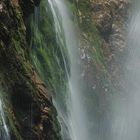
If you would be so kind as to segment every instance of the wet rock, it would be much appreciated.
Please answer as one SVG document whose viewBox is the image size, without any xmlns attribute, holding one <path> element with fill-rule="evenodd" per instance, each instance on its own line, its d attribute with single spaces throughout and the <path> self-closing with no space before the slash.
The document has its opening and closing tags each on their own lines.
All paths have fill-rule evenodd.
<svg viewBox="0 0 140 140">
<path fill-rule="evenodd" d="M 7 8 L 4 2 L 1 1 L 0 4 L 0 20 L 3 24 L 7 24 L 8 23 L 9 15 L 7 11 Z"/>
<path fill-rule="evenodd" d="M 99 31 L 106 41 L 107 39 L 108 41 L 108 35 L 111 33 L 112 29 L 112 15 L 111 17 L 110 13 L 102 11 L 98 12 L 93 16 L 93 21 L 95 21 L 96 26 Z"/>
<path fill-rule="evenodd" d="M 40 0 L 20 0 L 20 4 L 23 11 L 25 17 L 27 17 L 32 13 L 33 13 L 35 6 L 38 6 L 40 2 Z"/>
<path fill-rule="evenodd" d="M 27 18 L 34 9 L 35 6 L 39 4 L 39 0 L 13 0 L 9 1 L 5 0 L 0 0 L 0 60 L 0 81 L 1 85 L 7 94 L 5 99 L 7 104 L 6 108 L 8 108 L 7 114 L 8 118 L 8 126 L 12 140 L 17 140 L 21 139 L 26 140 L 30 139 L 37 140 L 46 139 L 55 140 L 59 140 L 60 136 L 59 135 L 59 131 L 57 119 L 56 120 L 57 113 L 52 103 L 51 97 L 49 96 L 49 92 L 45 84 L 41 81 L 33 68 L 27 53 L 27 49 L 29 48 L 29 44 L 27 43 L 26 36 L 25 18 Z"/>
<path fill-rule="evenodd" d="M 80 49 L 82 65 L 81 79 L 85 81 L 83 85 L 85 93 L 90 94 L 88 100 L 92 99 L 91 96 L 96 96 L 95 98 L 101 106 L 101 109 L 99 106 L 98 110 L 103 110 L 100 112 L 106 112 L 106 107 L 108 106 L 109 96 L 112 92 L 110 87 L 112 87 L 120 85 L 120 81 L 119 81 L 118 77 L 120 77 L 123 65 L 121 63 L 122 58 L 125 52 L 126 44 L 125 40 L 127 29 L 127 21 L 129 17 L 130 8 L 131 4 L 129 0 L 77 0 L 78 13 L 79 21 L 82 32 L 80 45 Z M 86 20 L 88 17 L 88 21 Z"/>
</svg>

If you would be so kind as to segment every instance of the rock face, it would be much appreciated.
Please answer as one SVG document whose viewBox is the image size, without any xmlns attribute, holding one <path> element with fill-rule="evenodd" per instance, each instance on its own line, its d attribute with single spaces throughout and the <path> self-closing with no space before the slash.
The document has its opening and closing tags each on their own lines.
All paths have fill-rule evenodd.
<svg viewBox="0 0 140 140">
<path fill-rule="evenodd" d="M 24 16 L 29 16 L 34 10 L 35 6 L 39 6 L 40 0 L 20 0 L 19 3 L 20 7 L 21 6 Z"/>
<path fill-rule="evenodd" d="M 0 0 L 0 60 L 0 85 L 6 94 L 7 95 L 1 95 L 5 97 L 4 99 L 6 104 L 5 112 L 7 115 L 7 123 L 10 130 L 11 140 L 25 140 L 29 139 L 38 140 L 42 140 L 46 139 L 51 140 L 59 140 L 60 136 L 59 135 L 59 127 L 58 123 L 56 119 L 57 114 L 55 109 L 53 106 L 49 92 L 47 88 L 44 84 L 39 78 L 30 62 L 30 58 L 28 54 L 29 46 L 26 39 L 27 34 L 25 24 L 25 20 L 34 9 L 34 6 L 39 4 L 39 1 L 36 0 L 32 1 L 25 0 L 25 1 L 19 0 L 21 1 L 15 0 L 8 1 L 6 0 Z"/>
<path fill-rule="evenodd" d="M 77 15 L 78 13 L 79 21 L 82 31 L 82 36 L 81 36 L 83 44 L 81 44 L 82 48 L 81 50 L 82 54 L 82 56 L 85 55 L 84 59 L 82 58 L 82 59 L 86 66 L 86 64 L 91 63 L 97 68 L 97 64 L 99 69 L 98 71 L 105 69 L 103 70 L 107 71 L 106 70 L 110 73 L 111 77 L 115 76 L 115 75 L 119 70 L 121 66 L 120 59 L 118 58 L 122 57 L 125 52 L 126 45 L 125 36 L 126 38 L 127 26 L 128 20 L 130 12 L 130 7 L 131 5 L 129 0 L 107 0 L 109 1 L 101 0 L 78 0 L 76 2 L 78 10 Z M 95 73 L 99 73 L 96 71 L 95 69 Z M 95 79 L 94 77 L 90 79 Z"/>
<path fill-rule="evenodd" d="M 108 71 L 110 72 L 111 77 L 116 79 L 117 77 L 119 80 L 119 73 L 121 69 L 123 66 L 120 61 L 122 61 L 123 59 L 124 54 L 126 51 L 126 37 L 125 39 L 127 32 L 127 25 L 130 14 L 130 7 L 131 5 L 129 0 L 112 0 L 106 1 L 102 0 L 98 1 L 99 2 L 93 0 L 91 3 L 92 7 L 91 6 L 92 12 L 92 20 L 95 24 L 96 28 L 97 28 L 102 39 L 103 39 L 102 44 L 103 55 L 105 56 L 105 60 L 108 67 Z"/>
<path fill-rule="evenodd" d="M 130 6 L 130 4 L 129 2 L 125 0 L 121 0 L 115 1 L 111 0 L 113 1 L 106 2 L 102 2 L 102 6 L 101 10 L 97 11 L 94 11 L 93 16 L 93 20 L 94 20 L 96 25 L 99 30 L 100 34 L 104 37 L 106 42 L 113 48 L 115 48 L 115 47 L 120 51 L 122 51 L 122 47 L 123 49 L 125 45 L 125 34 L 127 25 L 128 15 L 128 10 Z M 96 5 L 93 9 L 95 8 L 96 10 Z M 121 48 L 118 48 L 119 47 Z"/>
<path fill-rule="evenodd" d="M 48 89 L 38 76 L 30 61 L 29 51 L 30 31 L 28 24 L 28 16 L 34 11 L 34 7 L 39 5 L 40 0 L 0 0 L 0 72 L 0 87 L 8 94 L 3 94 L 5 103 L 6 104 L 5 111 L 7 122 L 12 140 L 27 140 L 31 139 L 36 140 L 59 140 L 60 138 L 59 133 L 60 129 L 56 118 L 57 114 L 50 97 Z M 93 99 L 98 100 L 99 106 L 94 108 L 95 114 L 98 114 L 97 119 L 100 119 L 106 110 L 108 103 L 108 98 L 111 91 L 108 86 L 112 83 L 112 78 L 115 79 L 119 72 L 122 65 L 119 61 L 119 57 L 122 57 L 126 46 L 125 37 L 128 17 L 130 4 L 128 0 L 68 0 L 75 5 L 79 23 L 81 30 L 81 38 L 80 43 L 81 58 L 83 65 L 81 75 L 84 80 L 83 89 L 84 90 L 88 91 L 87 99 L 89 95 L 88 101 L 94 104 L 98 104 Z M 89 107 L 89 112 L 93 111 L 91 103 Z"/>
<path fill-rule="evenodd" d="M 107 118 L 102 118 L 108 115 L 107 111 L 110 105 L 109 104 L 111 98 L 114 91 L 113 91 L 117 86 L 121 87 L 121 81 L 117 79 L 120 79 L 123 64 L 120 63 L 123 58 L 123 56 L 126 51 L 126 43 L 125 38 L 127 31 L 127 21 L 129 17 L 129 13 L 131 4 L 130 4 L 129 0 L 85 0 L 77 0 L 76 3 L 77 8 L 77 12 L 80 28 L 82 29 L 81 38 L 81 58 L 83 65 L 82 71 L 81 75 L 83 80 L 85 81 L 83 85 L 84 89 L 87 94 L 87 99 L 90 104 L 88 108 L 89 112 L 95 112 L 96 116 L 91 116 L 91 120 L 94 117 L 97 119 L 97 122 L 101 122 L 103 120 L 107 120 Z M 105 134 L 106 138 L 103 139 L 110 139 L 106 136 L 110 134 Z M 99 126 L 99 128 L 106 129 L 102 126 Z"/>
</svg>

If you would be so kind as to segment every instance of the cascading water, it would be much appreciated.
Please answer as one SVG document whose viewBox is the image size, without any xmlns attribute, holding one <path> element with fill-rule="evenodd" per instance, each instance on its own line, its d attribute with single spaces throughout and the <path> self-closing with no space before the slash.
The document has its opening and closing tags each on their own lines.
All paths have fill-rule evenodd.
<svg viewBox="0 0 140 140">
<path fill-rule="evenodd" d="M 84 108 L 81 97 L 80 84 L 79 78 L 80 76 L 79 66 L 79 61 L 78 61 L 80 58 L 78 52 L 78 40 L 73 23 L 72 24 L 71 14 L 68 10 L 63 0 L 48 0 L 53 15 L 55 28 L 56 33 L 56 37 L 59 44 L 59 41 L 63 41 L 62 45 L 65 42 L 66 47 L 68 50 L 69 55 L 71 64 L 70 65 L 70 78 L 68 75 L 69 92 L 69 96 L 67 100 L 67 102 L 70 104 L 67 104 L 68 113 L 69 117 L 67 119 L 69 127 L 69 131 L 71 139 L 74 140 L 89 140 L 88 135 L 87 122 L 86 124 L 87 119 L 84 113 Z M 62 32 L 64 32 L 64 35 L 62 35 Z M 66 66 L 66 70 L 67 72 L 67 68 Z M 58 111 L 59 113 L 59 108 Z M 62 29 L 61 27 L 62 25 Z"/>
<path fill-rule="evenodd" d="M 140 62 L 139 64 L 140 58 L 140 45 L 139 41 L 140 31 L 140 12 L 139 7 L 135 6 L 133 15 L 128 29 L 129 33 L 127 39 L 128 55 L 124 57 L 126 57 L 124 64 L 125 74 L 125 78 L 123 79 L 125 82 L 123 89 L 124 87 L 124 89 L 121 94 L 123 94 L 123 98 L 116 96 L 113 100 L 112 106 L 113 110 L 113 115 L 111 123 L 112 127 L 111 128 L 112 132 L 111 133 L 111 140 L 139 140 L 140 138 L 140 133 L 139 135 L 140 129 L 140 113 L 139 109 L 140 101 Z M 139 5 L 139 1 L 136 1 L 136 5 Z"/>
<path fill-rule="evenodd" d="M 50 74 L 53 80 L 50 82 L 55 90 L 56 95 L 53 97 L 53 101 L 58 113 L 58 119 L 61 125 L 61 133 L 63 140 L 128 140 L 136 140 L 140 139 L 139 133 L 140 123 L 140 114 L 137 108 L 139 106 L 140 96 L 139 92 L 140 90 L 139 86 L 140 80 L 139 76 L 140 70 L 139 64 L 140 54 L 139 44 L 140 26 L 140 10 L 137 8 L 130 24 L 129 29 L 129 33 L 127 41 L 128 47 L 128 56 L 125 58 L 128 60 L 125 64 L 125 77 L 123 81 L 125 81 L 124 91 L 121 92 L 124 96 L 122 99 L 116 92 L 115 94 L 110 102 L 112 110 L 108 114 L 107 116 L 101 116 L 101 120 L 99 119 L 100 122 L 94 122 L 99 120 L 94 118 L 94 112 L 91 112 L 90 117 L 87 116 L 86 111 L 87 107 L 84 103 L 83 99 L 84 97 L 81 90 L 80 79 L 80 59 L 78 45 L 78 39 L 77 30 L 72 20 L 73 16 L 66 6 L 65 1 L 61 0 L 44 0 L 46 5 L 45 9 L 46 9 L 43 19 L 49 11 L 53 22 L 53 27 L 55 31 L 55 41 L 54 41 L 51 49 L 45 44 L 49 43 L 42 37 L 46 34 L 41 34 L 42 30 L 39 20 L 41 19 L 41 16 L 37 9 L 35 15 L 35 22 L 36 24 L 34 32 L 40 34 L 36 36 L 39 41 L 32 46 L 36 46 L 39 53 L 35 53 L 33 61 L 45 81 L 47 81 Z M 61 88 L 63 81 L 62 83 L 56 83 L 55 74 L 55 68 L 64 70 L 66 74 L 65 79 L 63 74 L 59 78 L 64 80 L 68 86 L 67 88 Z M 47 72 L 42 71 L 46 65 L 49 70 L 49 75 L 45 75 Z M 70 61 L 69 65 L 66 55 L 67 50 Z M 90 128 L 89 118 L 93 121 Z M 53 49 L 55 42 L 57 47 Z M 44 26 L 43 30 L 49 27 Z M 62 95 L 58 95 L 58 91 L 60 94 L 65 93 Z M 48 58 L 51 59 L 51 62 L 48 61 Z M 47 65 L 43 64 L 47 62 Z M 59 91 L 59 87 L 62 90 Z M 39 61 L 38 57 L 41 58 Z M 38 43 L 40 45 L 35 45 Z M 54 63 L 55 60 L 57 64 Z"/>
<path fill-rule="evenodd" d="M 3 108 L 3 104 L 1 100 L 0 101 L 0 139 L 3 140 L 10 140 L 10 137 L 8 128 L 6 123 L 6 119 Z"/>
<path fill-rule="evenodd" d="M 78 46 L 78 36 L 76 26 L 72 23 L 74 23 L 72 19 L 73 17 L 72 13 L 69 11 L 65 3 L 65 1 L 61 0 L 48 0 L 48 4 L 46 0 L 46 4 L 50 5 L 46 6 L 46 10 L 50 9 L 50 13 L 52 13 L 53 21 L 55 32 L 56 43 L 59 47 L 60 53 L 62 57 L 60 61 L 58 59 L 56 55 L 53 57 L 56 57 L 55 61 L 58 62 L 59 67 L 63 67 L 59 64 L 63 63 L 64 67 L 59 69 L 63 69 L 65 71 L 67 79 L 66 81 L 68 86 L 66 87 L 68 88 L 63 91 L 61 89 L 60 93 L 59 94 L 62 94 L 61 92 L 66 92 L 64 96 L 62 96 L 58 95 L 54 96 L 53 101 L 58 113 L 58 118 L 61 125 L 61 133 L 64 140 L 90 140 L 88 132 L 87 119 L 85 111 L 84 103 L 82 101 L 82 91 L 80 91 L 80 58 Z M 34 22 L 35 22 L 37 26 L 34 31 L 35 33 L 37 32 L 37 28 L 39 29 L 40 28 L 38 24 L 40 19 L 39 14 L 39 12 L 36 8 L 36 13 Z M 43 40 L 39 42 L 41 46 L 37 46 L 36 43 L 32 46 L 41 48 L 41 50 L 44 50 L 43 54 L 44 53 L 46 52 L 45 56 L 47 56 L 47 48 L 43 48 L 43 44 L 48 43 Z M 36 53 L 33 57 L 33 59 L 34 63 L 40 72 L 39 68 L 42 64 L 38 60 Z M 70 64 L 69 65 L 68 61 L 65 56 L 67 51 L 68 52 L 68 56 L 66 57 L 69 57 Z M 52 78 L 54 76 L 51 68 L 50 74 L 52 74 Z M 41 75 L 44 75 L 44 73 L 41 72 Z M 47 79 L 48 77 L 42 76 Z M 59 77 L 63 79 L 64 79 L 64 77 Z M 58 94 L 57 90 L 55 94 Z M 50 68 L 50 64 L 49 62 L 49 66 Z M 57 50 L 57 48 L 54 49 Z"/>
</svg>

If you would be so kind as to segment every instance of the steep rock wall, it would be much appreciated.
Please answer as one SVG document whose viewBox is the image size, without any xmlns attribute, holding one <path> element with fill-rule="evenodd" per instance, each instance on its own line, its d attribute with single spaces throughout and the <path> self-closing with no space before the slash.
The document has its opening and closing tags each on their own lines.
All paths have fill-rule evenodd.
<svg viewBox="0 0 140 140">
<path fill-rule="evenodd" d="M 28 53 L 29 49 L 29 46 L 27 42 L 27 33 L 25 24 L 27 17 L 34 11 L 34 6 L 39 4 L 39 1 L 35 0 L 35 1 L 10 0 L 12 1 L 5 0 L 1 0 L 0 3 L 0 46 L 0 87 L 4 90 L 3 94 L 6 106 L 5 108 L 5 112 L 7 115 L 7 124 L 9 129 L 11 130 L 10 133 L 12 140 L 18 140 L 22 139 L 26 140 L 28 139 L 41 140 L 45 139 L 52 140 L 59 140 L 59 127 L 56 118 L 57 114 L 55 109 L 52 104 L 51 97 L 47 88 L 43 82 L 39 78 L 30 62 L 30 58 Z"/>
<path fill-rule="evenodd" d="M 35 70 L 31 64 L 29 54 L 30 30 L 28 25 L 29 23 L 29 16 L 34 10 L 34 6 L 39 5 L 39 1 L 35 0 L 34 1 L 22 0 L 0 0 L 0 65 L 0 85 L 4 90 L 3 95 L 6 103 L 5 112 L 7 115 L 7 121 L 11 134 L 13 140 L 26 139 L 40 139 L 57 140 L 60 138 L 59 133 L 60 129 L 56 119 L 57 114 L 55 109 L 52 104 L 51 98 L 48 90 L 36 73 Z M 128 11 L 130 3 L 126 0 L 111 0 L 107 1 L 103 0 L 69 0 L 72 4 L 71 8 L 78 16 L 78 20 L 81 30 L 81 38 L 80 42 L 81 58 L 83 64 L 81 76 L 84 79 L 83 90 L 88 91 L 87 97 L 88 101 L 86 102 L 93 103 L 93 106 L 99 104 L 99 106 L 94 108 L 95 114 L 100 114 L 96 117 L 98 118 L 106 111 L 106 106 L 108 106 L 108 96 L 113 90 L 109 88 L 110 83 L 112 85 L 112 79 L 116 79 L 118 77 L 122 64 L 119 64 L 119 57 L 122 57 L 125 50 L 125 38 L 128 16 L 129 12 Z M 93 111 L 92 105 L 90 103 L 89 112 Z M 114 83 L 113 84 L 120 86 L 118 82 Z M 88 98 L 88 96 L 91 97 L 91 93 L 94 98 Z"/>
<path fill-rule="evenodd" d="M 121 59 L 122 60 L 124 55 L 126 52 L 126 38 L 128 21 L 130 16 L 130 10 L 131 4 L 129 0 L 107 0 L 109 1 L 101 0 L 77 0 L 76 2 L 75 0 L 77 12 L 79 19 L 78 19 L 81 30 L 82 28 L 81 38 L 82 42 L 81 47 L 81 58 L 83 62 L 84 67 L 83 70 L 85 74 L 84 73 L 84 78 L 85 78 L 88 84 L 87 84 L 91 90 L 93 92 L 102 93 L 106 96 L 107 94 L 107 90 L 110 94 L 111 90 L 109 87 L 117 86 L 121 86 L 117 79 L 119 79 L 119 75 L 121 75 L 121 69 L 123 65 L 120 60 Z M 103 95 L 100 97 L 104 97 Z M 117 81 L 116 83 L 114 82 Z"/>
<path fill-rule="evenodd" d="M 93 112 L 94 116 L 91 115 L 91 119 L 96 118 L 97 126 L 103 130 L 103 132 L 107 132 L 103 129 L 107 129 L 101 125 L 105 122 L 108 126 L 110 121 L 107 121 L 111 107 L 110 102 L 111 104 L 112 95 L 118 93 L 118 89 L 123 88 L 123 81 L 120 80 L 123 73 L 123 61 L 125 54 L 127 50 L 125 37 L 127 33 L 127 26 L 130 14 L 130 10 L 131 4 L 129 0 L 107 0 L 109 1 L 103 0 L 76 0 L 74 2 L 76 6 L 76 12 L 78 16 L 79 25 L 81 30 L 80 50 L 81 50 L 82 70 L 81 74 L 83 82 L 83 90 L 86 95 L 86 100 L 85 98 L 86 103 L 89 103 L 88 108 L 88 113 Z M 105 133 L 107 134 L 102 134 L 107 137 L 103 139 L 108 139 L 109 134 Z M 101 122 L 100 124 L 97 122 Z M 103 121 L 106 120 L 106 122 Z M 117 93 L 116 91 L 117 88 Z"/>
</svg>

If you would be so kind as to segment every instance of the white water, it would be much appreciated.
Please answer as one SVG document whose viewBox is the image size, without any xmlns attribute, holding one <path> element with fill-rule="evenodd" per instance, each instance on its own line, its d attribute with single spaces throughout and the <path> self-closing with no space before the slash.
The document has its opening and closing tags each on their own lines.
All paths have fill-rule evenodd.
<svg viewBox="0 0 140 140">
<path fill-rule="evenodd" d="M 10 137 L 8 128 L 6 123 L 6 119 L 3 108 L 3 104 L 1 100 L 0 101 L 0 120 L 1 118 L 0 123 L 0 140 L 10 140 Z"/>
<path fill-rule="evenodd" d="M 123 97 L 124 98 L 116 97 L 114 102 L 112 103 L 113 109 L 113 118 L 111 122 L 112 126 L 112 129 L 111 136 L 110 140 L 140 140 L 140 108 L 139 110 L 140 104 L 140 12 L 139 8 L 133 8 L 136 10 L 129 25 L 129 33 L 127 38 L 128 56 L 126 56 L 126 62 L 124 62 L 125 68 L 126 68 L 125 73 L 125 80 Z M 136 6 L 140 3 L 137 1 Z"/>
<path fill-rule="evenodd" d="M 80 57 L 78 53 L 78 40 L 75 26 L 73 25 L 71 17 L 72 15 L 68 10 L 63 0 L 48 0 L 53 16 L 54 20 L 54 24 L 55 28 L 57 41 L 60 45 L 60 47 L 64 47 L 65 45 L 68 50 L 69 55 L 71 64 L 70 67 L 70 75 L 69 77 L 68 72 L 62 48 L 60 48 L 63 56 L 63 60 L 65 64 L 65 68 L 68 78 L 69 90 L 67 94 L 69 94 L 68 99 L 66 99 L 67 105 L 66 103 L 66 107 L 68 112 L 68 117 L 64 116 L 63 112 L 61 112 L 61 108 L 57 108 L 59 106 L 55 100 L 55 105 L 57 109 L 59 116 L 64 121 L 66 126 L 68 129 L 70 137 L 71 140 L 91 140 L 89 137 L 87 123 L 87 118 L 85 113 L 84 106 L 82 101 L 82 97 L 80 89 L 80 85 L 79 78 L 80 78 L 79 71 L 79 59 Z M 64 140 L 68 140 L 67 139 L 64 133 L 65 133 L 65 128 L 62 127 L 62 136 Z"/>
<path fill-rule="evenodd" d="M 58 113 L 58 118 L 61 125 L 61 129 L 62 129 L 61 133 L 64 140 L 125 140 L 140 140 L 140 134 L 139 136 L 140 126 L 140 113 L 139 109 L 140 101 L 140 45 L 139 41 L 140 31 L 140 12 L 139 8 L 135 11 L 130 24 L 129 25 L 129 33 L 127 39 L 128 49 L 128 53 L 126 57 L 126 61 L 124 63 L 125 71 L 125 75 L 124 82 L 125 80 L 124 89 L 121 94 L 115 93 L 111 101 L 112 112 L 109 112 L 109 118 L 103 116 L 103 120 L 95 123 L 91 122 L 93 124 L 95 124 L 94 130 L 88 128 L 90 124 L 88 118 L 85 112 L 85 107 L 82 101 L 82 95 L 80 90 L 80 86 L 79 77 L 80 79 L 79 71 L 80 71 L 78 46 L 77 43 L 78 39 L 75 27 L 72 22 L 72 15 L 69 11 L 63 0 L 48 0 L 49 6 L 51 10 L 53 16 L 54 24 L 56 35 L 57 43 L 59 45 L 62 55 L 66 73 L 67 73 L 69 89 L 66 94 L 66 101 L 67 102 L 63 103 L 67 110 L 65 113 L 65 109 L 62 109 L 62 105 L 60 105 L 61 100 L 60 98 L 53 100 Z M 68 73 L 67 63 L 65 59 L 65 55 L 64 50 L 65 46 L 68 50 L 71 63 L 70 68 L 70 77 Z M 94 112 L 91 112 L 90 117 L 94 116 Z M 92 121 L 95 121 L 93 117 Z"/>
</svg>

